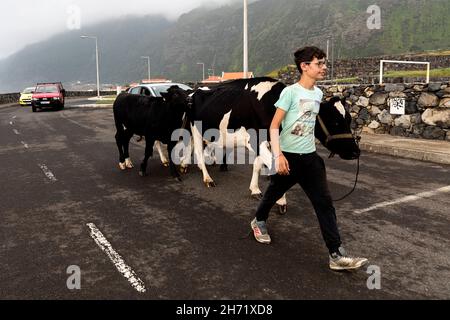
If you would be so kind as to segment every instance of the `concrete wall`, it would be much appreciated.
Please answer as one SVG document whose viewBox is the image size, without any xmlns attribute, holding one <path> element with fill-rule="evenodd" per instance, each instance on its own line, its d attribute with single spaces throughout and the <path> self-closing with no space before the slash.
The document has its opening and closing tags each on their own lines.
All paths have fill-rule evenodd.
<svg viewBox="0 0 450 320">
<path fill-rule="evenodd" d="M 19 97 L 20 97 L 20 93 L 10 93 L 8 94 L 0 94 L 0 104 L 18 103 Z M 66 97 L 68 98 L 85 97 L 92 97 L 97 95 L 97 92 L 87 91 L 66 91 Z M 117 91 L 101 91 L 101 95 L 115 95 Z"/>
<path fill-rule="evenodd" d="M 0 104 L 5 104 L 17 102 L 17 104 L 20 96 L 20 94 L 18 93 L 12 93 L 10 94 L 0 94 Z"/>
</svg>

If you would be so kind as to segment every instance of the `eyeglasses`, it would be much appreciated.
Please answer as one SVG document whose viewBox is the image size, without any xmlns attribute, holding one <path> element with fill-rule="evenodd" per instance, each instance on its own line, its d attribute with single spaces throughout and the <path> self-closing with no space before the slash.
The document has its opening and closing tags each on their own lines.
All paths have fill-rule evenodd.
<svg viewBox="0 0 450 320">
<path fill-rule="evenodd" d="M 326 60 L 321 60 L 317 62 L 304 62 L 307 64 L 315 64 L 320 68 L 324 67 L 325 66 L 326 66 L 328 61 Z"/>
</svg>

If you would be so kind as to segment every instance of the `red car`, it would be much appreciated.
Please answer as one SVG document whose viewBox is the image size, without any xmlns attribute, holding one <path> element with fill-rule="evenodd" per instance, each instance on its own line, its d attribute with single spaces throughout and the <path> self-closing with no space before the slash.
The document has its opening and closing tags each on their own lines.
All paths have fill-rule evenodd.
<svg viewBox="0 0 450 320">
<path fill-rule="evenodd" d="M 65 90 L 61 82 L 56 82 L 54 83 L 38 83 L 32 96 L 32 111 L 36 112 L 39 107 L 39 109 L 46 108 L 50 108 L 63 109 L 65 101 Z"/>
</svg>

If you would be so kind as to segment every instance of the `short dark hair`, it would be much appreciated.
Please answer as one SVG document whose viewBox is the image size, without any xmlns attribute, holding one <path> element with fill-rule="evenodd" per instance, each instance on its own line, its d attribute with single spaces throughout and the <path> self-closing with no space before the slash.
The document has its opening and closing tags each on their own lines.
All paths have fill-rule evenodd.
<svg viewBox="0 0 450 320">
<path fill-rule="evenodd" d="M 313 60 L 314 58 L 321 59 L 325 58 L 326 56 L 325 52 L 319 48 L 314 46 L 309 46 L 298 49 L 294 54 L 295 58 L 295 62 L 300 73 L 301 74 L 302 74 L 301 63 L 305 62 L 309 62 Z"/>
</svg>

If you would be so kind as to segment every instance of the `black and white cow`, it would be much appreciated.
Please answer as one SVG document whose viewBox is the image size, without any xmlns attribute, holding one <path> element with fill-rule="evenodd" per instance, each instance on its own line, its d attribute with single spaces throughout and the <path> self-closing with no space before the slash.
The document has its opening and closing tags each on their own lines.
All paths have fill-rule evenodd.
<svg viewBox="0 0 450 320">
<path fill-rule="evenodd" d="M 276 109 L 274 105 L 278 100 L 282 91 L 286 86 L 274 79 L 265 77 L 263 78 L 244 79 L 221 84 L 208 91 L 198 90 L 192 95 L 192 104 L 189 113 L 194 144 L 194 150 L 198 166 L 202 170 L 204 183 L 208 188 L 216 185 L 207 171 L 203 149 L 204 133 L 210 128 L 220 129 L 220 138 L 212 143 L 224 148 L 239 142 L 251 151 L 246 130 L 251 129 L 269 129 L 274 114 Z M 344 159 L 353 159 L 359 156 L 359 149 L 351 133 L 350 126 L 351 118 L 339 98 L 334 98 L 328 102 L 322 102 L 319 115 L 324 126 L 316 126 L 316 136 L 331 152 L 339 155 Z M 259 198 L 262 193 L 258 185 L 259 174 L 264 164 L 270 166 L 272 157 L 266 141 L 258 141 L 256 147 L 257 156 L 254 162 L 253 174 L 250 189 L 253 196 Z M 286 207 L 286 200 L 285 196 L 277 202 L 283 212 Z M 232 135 L 228 134 L 227 129 L 239 130 Z"/>
<path fill-rule="evenodd" d="M 219 85 L 209 90 L 197 90 L 192 96 L 192 105 L 189 112 L 189 117 L 194 144 L 194 151 L 197 158 L 198 164 L 203 173 L 203 181 L 207 187 L 212 187 L 216 185 L 209 175 L 205 164 L 203 150 L 203 140 L 204 133 L 210 129 L 215 129 L 220 130 L 220 136 L 219 141 L 213 141 L 223 147 L 228 146 L 235 141 L 234 137 L 230 137 L 227 130 L 238 131 L 243 134 L 249 129 L 268 129 L 275 111 L 274 105 L 285 86 L 273 79 L 269 78 L 255 78 L 251 79 L 237 80 Z M 248 146 L 246 139 L 243 139 L 243 143 Z M 221 168 L 225 170 L 225 163 Z M 201 127 L 197 124 L 201 122 Z"/>
<path fill-rule="evenodd" d="M 124 93 L 120 94 L 114 102 L 113 109 L 116 128 L 117 131 L 115 137 L 119 152 L 119 169 L 134 168 L 129 155 L 129 143 L 131 138 L 134 134 L 145 137 L 146 146 L 144 159 L 140 167 L 140 176 L 147 176 L 147 163 L 149 158 L 153 153 L 153 144 L 157 141 L 167 144 L 169 156 L 177 142 L 171 139 L 174 131 L 182 127 L 183 117 L 186 111 L 188 93 L 176 86 L 172 86 L 167 93 L 161 93 L 162 97 L 155 97 L 141 96 Z M 171 175 L 179 180 L 180 176 L 170 156 L 169 158 L 169 164 Z"/>
</svg>

